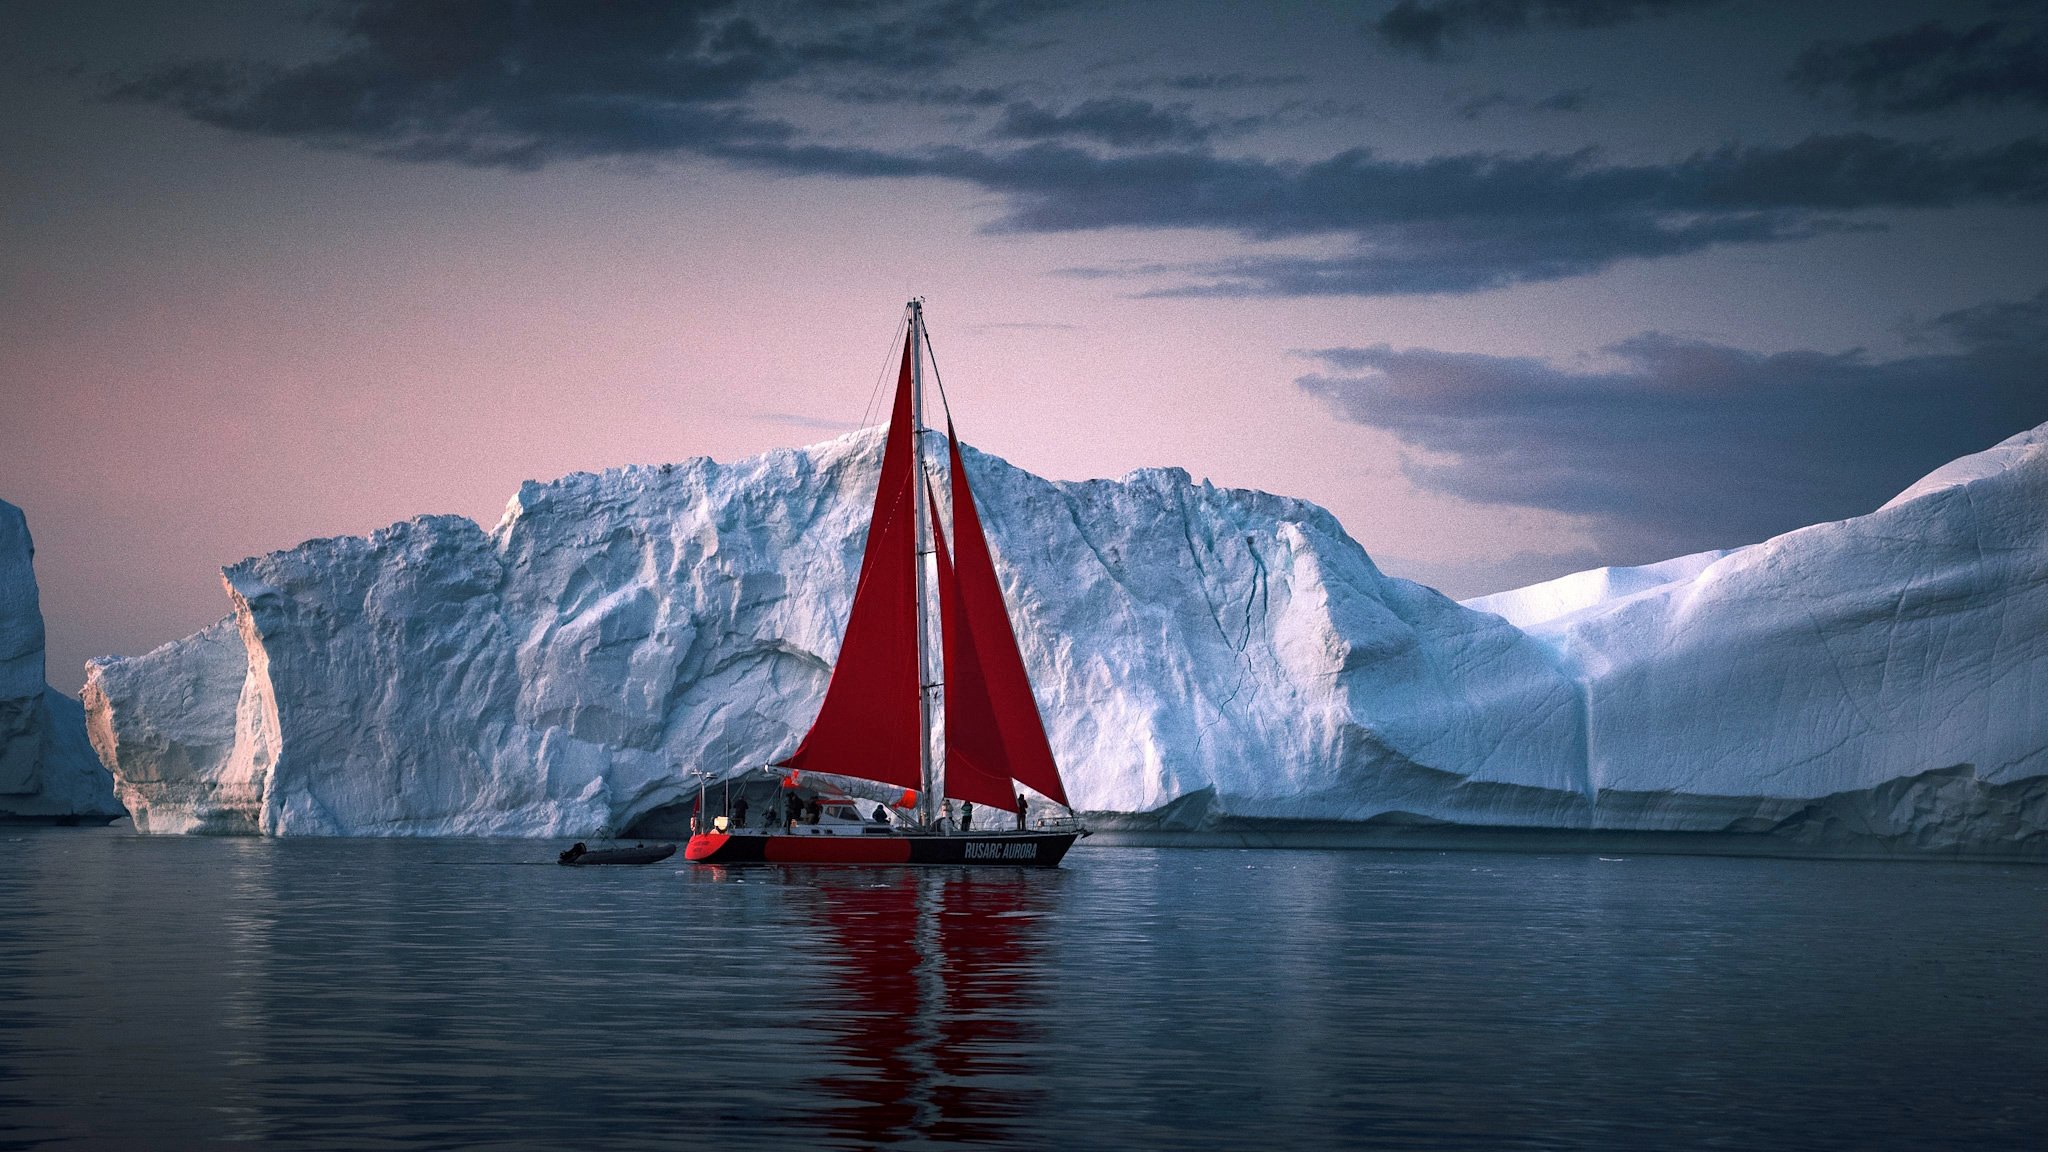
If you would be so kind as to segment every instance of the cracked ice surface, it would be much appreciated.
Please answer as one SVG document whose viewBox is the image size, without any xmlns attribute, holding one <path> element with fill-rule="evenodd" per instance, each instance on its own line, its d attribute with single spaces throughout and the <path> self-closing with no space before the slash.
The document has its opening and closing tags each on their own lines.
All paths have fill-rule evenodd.
<svg viewBox="0 0 2048 1152">
<path fill-rule="evenodd" d="M 2044 831 L 2048 676 L 2048 447 L 2040 430 L 1943 468 L 1870 517 L 1807 528 L 1745 549 L 1573 576 L 1460 606 L 1428 588 L 1385 576 L 1325 511 L 1303 501 L 1194 483 L 1180 470 L 1144 470 L 1116 480 L 1053 484 L 979 452 L 967 454 L 1028 664 L 1075 804 L 1115 820 L 1211 829 L 1260 822 L 1782 833 L 1813 839 L 1871 836 L 1922 849 L 2029 844 Z M 731 775 L 790 750 L 820 702 L 858 569 L 880 441 L 868 432 L 723 465 L 703 459 L 525 484 L 493 531 L 458 517 L 423 517 L 363 538 L 321 540 L 233 565 L 223 573 L 233 613 L 216 626 L 143 657 L 95 661 L 86 692 L 94 739 L 140 829 L 308 834 L 588 835 L 621 828 L 693 794 L 692 768 Z"/>
</svg>

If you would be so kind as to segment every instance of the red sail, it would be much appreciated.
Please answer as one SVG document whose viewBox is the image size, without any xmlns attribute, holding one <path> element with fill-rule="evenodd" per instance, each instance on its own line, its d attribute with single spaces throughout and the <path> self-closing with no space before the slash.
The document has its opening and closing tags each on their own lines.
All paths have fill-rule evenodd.
<svg viewBox="0 0 2048 1152">
<path fill-rule="evenodd" d="M 928 499 L 937 560 L 946 683 L 946 769 L 943 788 L 945 796 L 991 807 L 1002 813 L 1014 807 L 1007 762 L 969 622 L 963 611 L 956 570 L 949 555 L 934 499 Z"/>
<path fill-rule="evenodd" d="M 917 631 L 917 592 L 911 399 L 914 332 L 906 341 L 862 567 L 840 651 L 818 717 L 796 751 L 780 764 L 805 771 L 843 775 L 916 788 L 922 787 L 920 689 Z"/>
<path fill-rule="evenodd" d="M 952 748 L 960 748 L 989 775 L 1010 777 L 1064 806 L 1068 804 L 986 542 L 963 461 L 949 419 L 948 426 L 954 532 L 954 584 L 963 634 L 971 635 L 971 650 L 956 664 L 950 638 L 947 652 L 949 773 Z M 981 683 L 976 698 L 986 702 L 986 711 L 977 713 L 972 703 L 957 721 L 955 685 L 971 679 Z"/>
</svg>

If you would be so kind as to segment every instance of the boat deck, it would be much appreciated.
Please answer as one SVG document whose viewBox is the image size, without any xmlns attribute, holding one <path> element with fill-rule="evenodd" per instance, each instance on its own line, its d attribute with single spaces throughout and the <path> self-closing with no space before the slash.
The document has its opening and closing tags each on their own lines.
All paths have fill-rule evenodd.
<svg viewBox="0 0 2048 1152">
<path fill-rule="evenodd" d="M 1019 830 L 979 832 L 936 832 L 877 826 L 798 826 L 795 830 L 767 829 L 716 831 L 692 836 L 685 850 L 686 860 L 710 864 L 770 864 L 775 863 L 957 865 L 993 864 L 1055 867 L 1083 832 L 1076 830 Z"/>
</svg>

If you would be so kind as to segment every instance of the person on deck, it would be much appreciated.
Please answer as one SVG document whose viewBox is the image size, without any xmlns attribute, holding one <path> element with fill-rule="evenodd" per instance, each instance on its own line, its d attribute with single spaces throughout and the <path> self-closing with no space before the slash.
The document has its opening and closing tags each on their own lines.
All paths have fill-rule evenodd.
<svg viewBox="0 0 2048 1152">
<path fill-rule="evenodd" d="M 1028 807 L 1026 798 L 1023 793 L 1019 792 L 1016 797 L 1017 830 L 1022 831 L 1026 829 L 1026 819 Z"/>
<path fill-rule="evenodd" d="M 733 813 L 733 818 L 730 822 L 730 826 L 736 829 L 745 827 L 748 812 L 750 806 L 748 800 L 743 796 L 735 801 L 732 807 Z"/>
<path fill-rule="evenodd" d="M 889 824 L 889 819 L 886 805 L 877 803 L 872 819 L 874 823 L 881 824 Z"/>
<path fill-rule="evenodd" d="M 974 806 L 971 801 L 963 802 L 960 819 L 960 831 L 966 832 L 971 830 L 974 813 Z"/>
</svg>

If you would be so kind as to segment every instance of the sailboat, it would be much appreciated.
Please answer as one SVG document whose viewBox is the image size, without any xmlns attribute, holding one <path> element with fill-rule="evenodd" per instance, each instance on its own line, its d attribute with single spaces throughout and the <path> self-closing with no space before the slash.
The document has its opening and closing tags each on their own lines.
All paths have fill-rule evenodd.
<svg viewBox="0 0 2048 1152">
<path fill-rule="evenodd" d="M 781 773 L 783 817 L 750 829 L 723 816 L 693 830 L 684 857 L 699 863 L 919 864 L 1056 866 L 1085 830 L 1073 815 L 1019 649 L 947 406 L 945 434 L 953 524 L 950 549 L 925 461 L 923 389 L 927 341 L 921 298 L 908 303 L 903 351 L 862 565 L 840 651 L 817 716 L 794 752 L 764 770 Z M 1033 790 L 1064 812 L 1028 822 L 1026 798 L 1016 785 Z M 865 818 L 848 791 L 880 787 L 889 798 Z M 955 801 L 980 809 L 981 825 L 969 826 L 949 814 Z M 940 619 L 935 653 L 928 603 L 935 582 Z"/>
</svg>

